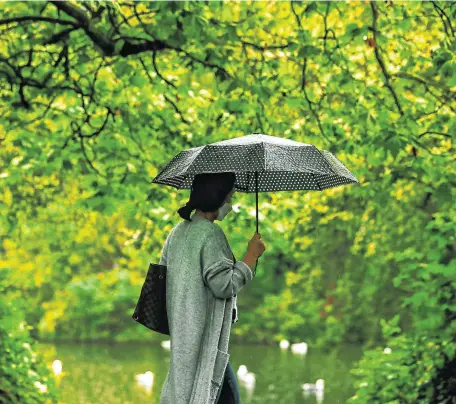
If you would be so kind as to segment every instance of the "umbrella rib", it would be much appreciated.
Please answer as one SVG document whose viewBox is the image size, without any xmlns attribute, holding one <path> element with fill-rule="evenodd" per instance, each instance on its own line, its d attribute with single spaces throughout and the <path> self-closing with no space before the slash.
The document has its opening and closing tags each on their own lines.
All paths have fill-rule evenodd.
<svg viewBox="0 0 456 404">
<path fill-rule="evenodd" d="M 338 175 L 340 175 L 336 172 L 335 172 L 332 166 L 326 159 L 322 152 L 316 147 L 314 146 L 316 149 L 320 154 L 325 162 L 329 167 L 333 174 Z"/>
<path fill-rule="evenodd" d="M 318 182 L 316 181 L 315 176 L 312 172 L 311 174 L 314 179 L 314 180 L 318 187 L 321 192 L 322 190 Z"/>
</svg>

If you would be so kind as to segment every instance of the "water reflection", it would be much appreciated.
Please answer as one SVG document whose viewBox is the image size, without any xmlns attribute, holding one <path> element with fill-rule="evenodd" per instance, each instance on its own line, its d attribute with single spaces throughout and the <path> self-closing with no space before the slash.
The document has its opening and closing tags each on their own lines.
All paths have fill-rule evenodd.
<svg viewBox="0 0 456 404">
<path fill-rule="evenodd" d="M 46 357 L 50 367 L 66 370 L 59 374 L 59 387 L 61 391 L 61 402 L 66 404 L 93 403 L 127 404 L 158 403 L 162 387 L 169 367 L 170 353 L 167 342 L 163 343 L 143 343 L 60 343 L 54 344 L 40 343 L 40 350 Z M 323 352 L 304 345 L 281 342 L 280 346 L 264 346 L 234 345 L 230 346 L 230 363 L 237 375 L 243 403 L 281 404 L 308 403 L 344 403 L 354 392 L 352 388 L 353 376 L 348 373 L 354 362 L 362 356 L 362 348 L 351 346 L 339 347 L 330 352 Z"/>
</svg>

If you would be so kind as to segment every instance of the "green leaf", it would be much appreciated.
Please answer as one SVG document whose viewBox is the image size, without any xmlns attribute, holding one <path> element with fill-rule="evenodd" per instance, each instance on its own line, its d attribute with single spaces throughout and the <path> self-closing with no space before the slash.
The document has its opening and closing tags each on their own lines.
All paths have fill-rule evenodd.
<svg viewBox="0 0 456 404">
<path fill-rule="evenodd" d="M 456 86 L 456 69 L 452 71 L 454 72 L 453 73 L 447 84 L 450 87 Z"/>
<path fill-rule="evenodd" d="M 114 55 L 119 55 L 125 43 L 125 41 L 124 39 L 120 39 L 116 41 L 114 47 Z"/>
<path fill-rule="evenodd" d="M 359 34 L 360 30 L 359 24 L 355 22 L 351 22 L 346 25 L 346 34 L 349 35 L 355 35 Z"/>
<path fill-rule="evenodd" d="M 302 106 L 303 100 L 301 97 L 297 98 L 290 97 L 286 97 L 285 100 L 286 104 L 293 108 L 298 108 Z"/>
<path fill-rule="evenodd" d="M 391 154 L 393 158 L 396 158 L 397 154 L 401 151 L 403 147 L 403 143 L 399 136 L 397 134 L 392 136 L 392 138 L 387 141 L 385 145 L 385 148 L 390 151 Z"/>
<path fill-rule="evenodd" d="M 144 87 L 148 82 L 148 81 L 142 74 L 138 73 L 132 76 L 131 76 L 130 80 L 131 84 L 132 84 L 140 88 Z"/>
<path fill-rule="evenodd" d="M 301 57 L 311 57 L 320 54 L 320 49 L 314 46 L 310 45 L 306 45 L 300 49 L 298 53 L 298 56 Z"/>
</svg>

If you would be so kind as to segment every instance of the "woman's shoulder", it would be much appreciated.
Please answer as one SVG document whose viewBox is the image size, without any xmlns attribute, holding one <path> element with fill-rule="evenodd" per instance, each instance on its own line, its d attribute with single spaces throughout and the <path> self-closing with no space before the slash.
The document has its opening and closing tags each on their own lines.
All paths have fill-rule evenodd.
<svg viewBox="0 0 456 404">
<path fill-rule="evenodd" d="M 224 237 L 225 235 L 225 234 L 223 230 L 217 223 L 213 222 L 206 222 L 207 224 L 207 232 L 214 236 Z"/>
<path fill-rule="evenodd" d="M 212 240 L 212 242 L 216 242 L 220 245 L 229 245 L 229 242 L 224 231 L 221 226 L 215 223 L 214 222 L 212 228 L 208 231 L 210 231 L 210 237 L 216 240 Z"/>
<path fill-rule="evenodd" d="M 171 230 L 175 232 L 176 230 L 183 229 L 190 224 L 196 229 L 201 236 L 208 236 L 208 235 L 221 237 L 225 236 L 223 229 L 216 223 L 209 221 L 198 221 L 194 223 L 189 222 L 185 220 L 182 220 Z"/>
<path fill-rule="evenodd" d="M 205 240 L 209 237 L 214 238 L 221 240 L 226 240 L 226 236 L 223 230 L 217 223 L 205 220 L 206 221 L 199 221 L 193 225 L 198 229 L 198 234 L 200 239 Z"/>
</svg>

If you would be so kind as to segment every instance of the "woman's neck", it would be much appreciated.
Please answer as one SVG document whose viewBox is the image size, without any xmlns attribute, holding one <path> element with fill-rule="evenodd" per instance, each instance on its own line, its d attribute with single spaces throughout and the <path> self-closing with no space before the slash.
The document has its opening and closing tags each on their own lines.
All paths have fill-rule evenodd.
<svg viewBox="0 0 456 404">
<path fill-rule="evenodd" d="M 213 222 L 214 222 L 215 219 L 217 215 L 216 213 L 218 212 L 203 212 L 197 209 L 195 213 L 196 215 L 207 219 Z"/>
</svg>

